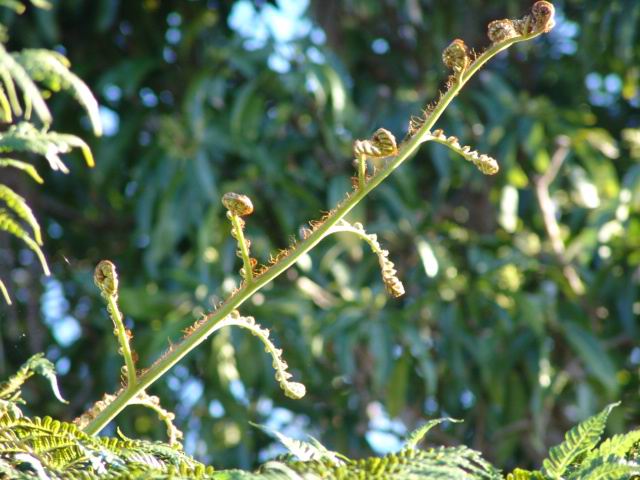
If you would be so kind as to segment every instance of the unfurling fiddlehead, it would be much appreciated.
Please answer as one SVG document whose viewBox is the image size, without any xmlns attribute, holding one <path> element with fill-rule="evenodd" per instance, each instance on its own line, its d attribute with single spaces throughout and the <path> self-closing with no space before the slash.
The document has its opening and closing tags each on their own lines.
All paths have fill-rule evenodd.
<svg viewBox="0 0 640 480">
<path fill-rule="evenodd" d="M 509 19 L 503 19 L 499 20 L 495 20 L 489 23 L 487 33 L 488 38 L 490 39 L 492 43 L 499 43 L 517 37 L 518 35 L 513 21 Z"/>
<path fill-rule="evenodd" d="M 355 223 L 352 225 L 343 220 L 330 229 L 330 233 L 348 232 L 356 235 L 367 243 L 371 248 L 373 252 L 377 255 L 381 270 L 382 277 L 386 292 L 393 297 L 399 297 L 405 294 L 404 286 L 397 276 L 397 272 L 394 263 L 388 259 L 389 252 L 381 247 L 376 234 L 368 234 L 361 223 Z"/>
<path fill-rule="evenodd" d="M 253 269 L 257 264 L 257 260 L 250 257 L 250 240 L 244 237 L 244 230 L 245 222 L 241 217 L 250 215 L 253 211 L 253 204 L 248 196 L 230 192 L 223 195 L 222 200 L 223 205 L 227 208 L 227 217 L 230 221 L 232 225 L 231 235 L 237 240 L 238 248 L 236 255 L 243 260 L 243 267 L 240 271 L 241 275 L 246 283 L 251 283 L 253 279 Z"/>
<path fill-rule="evenodd" d="M 492 44 L 490 49 L 481 54 L 471 53 L 463 40 L 455 39 L 443 52 L 442 58 L 444 64 L 453 71 L 448 83 L 448 92 L 440 94 L 440 99 L 427 107 L 420 116 L 412 116 L 409 122 L 408 133 L 409 139 L 418 133 L 434 111 L 439 109 L 440 101 L 451 89 L 455 83 L 466 82 L 471 75 L 486 61 L 486 56 L 491 56 L 515 42 L 528 39 L 551 30 L 554 25 L 554 6 L 549 2 L 540 0 L 532 6 L 531 12 L 519 19 L 501 19 L 492 21 L 488 25 L 487 35 Z"/>
<path fill-rule="evenodd" d="M 472 162 L 484 175 L 493 175 L 497 173 L 499 169 L 499 165 L 495 159 L 485 154 L 480 154 L 476 151 L 471 150 L 471 147 L 467 146 L 461 146 L 457 137 L 453 136 L 447 137 L 441 129 L 439 129 L 428 135 L 427 139 L 444 145 L 460 155 L 466 160 Z"/>
<path fill-rule="evenodd" d="M 397 154 L 397 146 L 395 138 L 393 134 L 384 128 L 379 128 L 369 140 L 355 140 L 353 147 L 353 152 L 356 159 L 356 164 L 358 175 L 358 188 L 362 188 L 367 179 L 367 158 L 384 158 Z"/>
<path fill-rule="evenodd" d="M 143 391 L 130 403 L 133 405 L 138 405 L 146 407 L 156 412 L 159 419 L 165 423 L 166 427 L 169 445 L 176 446 L 181 446 L 181 441 L 184 435 L 182 431 L 176 427 L 174 423 L 175 417 L 174 413 L 163 408 L 160 403 L 160 399 L 154 395 L 149 395 Z"/>
<path fill-rule="evenodd" d="M 107 260 L 102 260 L 96 267 L 94 273 L 94 281 L 107 303 L 107 309 L 114 326 L 114 334 L 118 340 L 119 344 L 119 354 L 123 356 L 125 363 L 122 374 L 126 377 L 128 386 L 133 386 L 136 382 L 136 375 L 135 364 L 132 351 L 130 345 L 130 341 L 132 337 L 131 331 L 125 328 L 123 321 L 122 315 L 118 307 L 118 279 L 116 269 L 114 264 Z"/>
<path fill-rule="evenodd" d="M 466 45 L 462 39 L 456 39 L 443 51 L 442 58 L 443 62 L 448 68 L 452 70 L 455 77 L 459 76 L 466 70 L 470 63 L 469 53 Z"/>
<path fill-rule="evenodd" d="M 288 380 L 293 376 L 288 371 L 288 364 L 282 357 L 282 349 L 277 349 L 269 338 L 270 334 L 269 330 L 260 326 L 253 317 L 245 317 L 241 316 L 236 310 L 216 324 L 217 329 L 232 325 L 247 329 L 263 343 L 265 347 L 265 351 L 271 355 L 275 372 L 275 377 L 284 393 L 288 397 L 294 399 L 301 399 L 306 393 L 306 387 L 301 383 Z"/>
</svg>

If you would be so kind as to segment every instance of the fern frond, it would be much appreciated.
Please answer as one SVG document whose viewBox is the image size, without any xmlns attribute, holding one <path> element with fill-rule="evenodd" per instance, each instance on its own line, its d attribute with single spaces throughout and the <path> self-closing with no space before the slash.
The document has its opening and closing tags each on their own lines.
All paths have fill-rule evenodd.
<svg viewBox="0 0 640 480">
<path fill-rule="evenodd" d="M 426 136 L 425 141 L 433 141 L 446 146 L 461 156 L 466 160 L 472 163 L 485 175 L 495 175 L 499 170 L 499 166 L 496 160 L 488 155 L 480 154 L 476 151 L 471 150 L 471 147 L 467 146 L 461 146 L 457 137 L 453 136 L 447 137 L 442 130 L 438 129 L 431 134 Z"/>
<path fill-rule="evenodd" d="M 272 437 L 276 439 L 285 447 L 289 450 L 289 454 L 301 461 L 319 460 L 323 461 L 327 461 L 335 465 L 342 465 L 346 459 L 343 455 L 328 449 L 315 439 L 311 438 L 312 442 L 307 442 L 291 438 L 275 430 L 262 425 L 251 423 L 251 425 L 260 429 Z"/>
<path fill-rule="evenodd" d="M 86 143 L 80 138 L 74 135 L 57 133 L 57 132 L 36 129 L 31 123 L 23 122 L 9 128 L 6 132 L 0 133 L 0 152 L 15 151 L 22 151 L 31 152 L 45 156 L 53 170 L 59 170 L 68 174 L 68 170 L 58 155 L 70 152 L 74 148 L 80 148 L 87 164 L 90 168 L 94 166 L 94 160 L 90 149 Z"/>
<path fill-rule="evenodd" d="M 116 268 L 114 264 L 108 260 L 102 260 L 96 267 L 94 271 L 94 282 L 100 291 L 107 304 L 107 310 L 112 321 L 114 328 L 113 332 L 119 344 L 119 348 L 118 353 L 123 356 L 124 363 L 122 375 L 127 379 L 127 386 L 131 387 L 135 384 L 137 380 L 134 356 L 130 343 L 132 336 L 132 332 L 125 327 L 122 314 L 119 309 L 118 302 L 118 278 Z M 147 395 L 142 392 L 141 395 Z"/>
<path fill-rule="evenodd" d="M 530 471 L 517 468 L 515 470 L 507 475 L 506 480 L 544 480 L 544 478 L 539 471 Z"/>
<path fill-rule="evenodd" d="M 14 467 L 19 467 L 29 455 L 37 459 L 41 476 L 27 476 L 22 478 L 67 478 L 80 479 L 160 478 L 175 479 L 212 478 L 214 468 L 205 466 L 185 454 L 180 447 L 173 447 L 163 443 L 117 438 L 93 437 L 81 431 L 76 425 L 55 420 L 50 417 L 38 418 L 29 418 L 4 412 L 0 417 L 0 463 L 0 472 L 9 471 Z M 12 475 L 6 478 L 21 478 L 23 477 Z"/>
<path fill-rule="evenodd" d="M 14 191 L 5 185 L 0 184 L 0 201 L 4 201 L 8 207 L 12 210 L 17 217 L 25 221 L 32 229 L 36 243 L 41 246 L 42 242 L 41 228 L 31 209 L 27 204 L 25 199 Z"/>
<path fill-rule="evenodd" d="M 2 121 L 6 123 L 11 123 L 13 118 L 11 107 L 9 100 L 2 85 L 0 83 L 0 112 L 2 116 Z"/>
<path fill-rule="evenodd" d="M 597 457 L 604 457 L 613 455 L 618 457 L 623 458 L 630 452 L 632 448 L 640 444 L 640 430 L 634 430 L 625 434 L 615 435 L 603 441 L 596 450 L 595 450 L 588 456 L 586 460 Z"/>
<path fill-rule="evenodd" d="M 50 276 L 50 271 L 43 252 L 38 244 L 26 231 L 11 215 L 8 211 L 0 208 L 0 231 L 5 231 L 21 240 L 36 254 L 40 262 L 46 276 Z"/>
<path fill-rule="evenodd" d="M 547 477 L 554 479 L 561 479 L 569 467 L 574 463 L 578 461 L 592 450 L 599 441 L 604 430 L 610 411 L 620 403 L 618 402 L 607 406 L 600 413 L 585 420 L 567 432 L 565 436 L 565 440 L 560 444 L 550 449 L 548 458 L 543 461 L 543 466 L 542 473 Z"/>
<path fill-rule="evenodd" d="M 567 476 L 567 480 L 629 480 L 640 475 L 640 466 L 636 463 L 626 461 L 615 455 L 597 457 L 590 461 L 585 461 Z"/>
<path fill-rule="evenodd" d="M 65 56 L 57 52 L 43 49 L 25 49 L 17 53 L 12 54 L 14 58 L 31 76 L 34 80 L 41 83 L 54 92 L 68 90 L 83 107 L 88 114 L 95 136 L 102 136 L 102 125 L 97 101 L 88 87 L 77 75 L 70 71 L 70 62 Z"/>
<path fill-rule="evenodd" d="M 301 383 L 288 380 L 293 376 L 288 371 L 288 363 L 282 359 L 282 350 L 275 347 L 275 346 L 269 338 L 270 334 L 269 330 L 260 326 L 253 317 L 244 317 L 235 312 L 218 322 L 216 330 L 227 326 L 235 326 L 249 330 L 254 336 L 258 337 L 265 347 L 265 351 L 271 355 L 273 362 L 273 366 L 276 380 L 286 396 L 293 399 L 301 399 L 306 393 L 306 387 Z"/>
<path fill-rule="evenodd" d="M 13 78 L 12 79 L 11 75 L 8 70 L 4 68 L 0 68 L 0 78 L 2 81 L 3 88 L 6 90 L 6 94 L 9 104 L 10 108 L 16 116 L 22 115 L 22 110 Z"/>
<path fill-rule="evenodd" d="M 378 241 L 376 234 L 368 234 L 361 223 L 355 223 L 352 225 L 343 220 L 330 229 L 328 234 L 343 232 L 353 233 L 366 242 L 377 256 L 380 265 L 383 282 L 386 290 L 392 297 L 401 297 L 405 292 L 404 286 L 397 276 L 397 272 L 394 263 L 388 258 L 389 254 L 388 250 L 383 249 Z"/>
<path fill-rule="evenodd" d="M 419 478 L 436 479 L 461 480 L 481 479 L 494 480 L 502 479 L 500 473 L 485 460 L 481 457 L 480 453 L 463 446 L 458 447 L 442 447 L 426 450 L 406 448 L 396 453 L 389 454 L 383 457 L 374 457 L 358 460 L 347 460 L 343 465 L 336 465 L 325 459 L 321 460 L 276 462 L 269 462 L 258 471 L 267 473 L 281 466 L 287 467 L 302 478 L 371 479 L 415 479 Z"/>
<path fill-rule="evenodd" d="M 51 124 L 52 118 L 49 110 L 39 89 L 22 65 L 17 62 L 12 55 L 7 52 L 3 45 L 0 44 L 0 73 L 10 98 L 14 100 L 11 103 L 16 116 L 21 116 L 23 112 L 17 100 L 17 95 L 15 91 L 15 84 L 19 87 L 22 92 L 22 96 L 24 105 L 24 119 L 30 120 L 32 108 L 43 124 L 47 126 Z"/>
<path fill-rule="evenodd" d="M 4 168 L 11 167 L 25 172 L 39 184 L 45 183 L 39 174 L 36 168 L 32 165 L 26 162 L 19 160 L 7 158 L 0 158 L 0 168 Z"/>
<path fill-rule="evenodd" d="M 56 398 L 63 403 L 67 403 L 62 396 L 59 389 L 56 376 L 55 367 L 41 352 L 28 359 L 13 376 L 0 384 L 0 400 L 16 402 L 20 396 L 20 390 L 25 381 L 36 374 L 43 376 L 47 379 Z"/>
<path fill-rule="evenodd" d="M 426 423 L 409 434 L 404 443 L 403 448 L 416 448 L 430 430 L 439 424 L 445 422 L 459 423 L 463 421 L 462 420 L 450 418 L 442 418 L 438 419 L 433 419 L 426 422 Z"/>
</svg>

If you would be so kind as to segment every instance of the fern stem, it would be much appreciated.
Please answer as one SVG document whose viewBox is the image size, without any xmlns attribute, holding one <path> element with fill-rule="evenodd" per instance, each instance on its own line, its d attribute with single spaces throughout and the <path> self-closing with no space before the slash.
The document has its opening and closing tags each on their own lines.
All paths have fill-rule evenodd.
<svg viewBox="0 0 640 480">
<path fill-rule="evenodd" d="M 243 225 L 243 220 L 237 215 L 231 213 L 229 217 L 232 223 L 241 257 L 243 262 L 243 278 L 247 284 L 251 284 L 253 280 L 253 270 L 249 251 L 246 240 L 244 236 Z"/>
<path fill-rule="evenodd" d="M 366 171 L 367 167 L 366 160 L 366 155 L 362 154 L 357 155 L 358 169 L 358 188 L 361 189 L 364 187 L 366 180 Z"/>
<path fill-rule="evenodd" d="M 522 35 L 493 44 L 473 61 L 461 74 L 457 75 L 449 90 L 444 94 L 416 133 L 400 145 L 396 156 L 390 158 L 384 167 L 379 170 L 360 188 L 338 205 L 331 215 L 289 253 L 263 273 L 246 283 L 217 310 L 210 314 L 187 336 L 179 343 L 175 345 L 138 377 L 138 381 L 136 385 L 123 391 L 87 424 L 83 431 L 89 434 L 97 434 L 142 391 L 159 379 L 171 368 L 224 324 L 223 320 L 254 294 L 289 268 L 333 231 L 334 227 L 357 205 L 384 180 L 414 154 L 422 143 L 431 140 L 430 130 L 469 79 L 490 59 L 513 44 L 536 37 L 543 32 L 539 31 L 530 34 Z"/>
<path fill-rule="evenodd" d="M 355 235 L 369 245 L 372 250 L 376 255 L 382 252 L 382 249 L 378 243 L 372 240 L 372 239 L 364 230 L 360 230 L 352 225 L 348 223 L 344 222 L 339 222 L 338 224 L 333 226 L 327 234 L 344 233 L 351 233 Z"/>
<path fill-rule="evenodd" d="M 132 388 L 137 382 L 135 365 L 132 354 L 127 333 L 124 324 L 121 313 L 117 304 L 117 298 L 114 294 L 107 297 L 107 307 L 115 327 L 115 331 L 122 354 L 124 358 L 127 372 L 127 389 Z"/>
</svg>

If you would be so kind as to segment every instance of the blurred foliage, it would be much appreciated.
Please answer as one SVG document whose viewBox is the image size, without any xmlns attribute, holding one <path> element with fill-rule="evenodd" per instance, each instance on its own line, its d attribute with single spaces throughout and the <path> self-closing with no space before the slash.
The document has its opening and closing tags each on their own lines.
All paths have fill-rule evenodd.
<svg viewBox="0 0 640 480">
<path fill-rule="evenodd" d="M 329 448 L 357 458 L 401 445 L 400 437 L 428 417 L 451 416 L 466 420 L 432 436 L 439 443 L 466 443 L 501 467 L 537 465 L 568 428 L 618 399 L 624 405 L 610 416 L 611 433 L 638 423 L 640 279 L 640 3 L 633 0 L 558 0 L 557 27 L 545 38 L 517 48 L 493 62 L 453 104 L 438 127 L 498 159 L 502 172 L 488 179 L 438 145 L 426 148 L 391 177 L 351 214 L 388 247 L 408 293 L 398 301 L 386 298 L 375 259 L 350 235 L 327 241 L 269 289 L 256 295 L 243 311 L 270 329 L 286 353 L 291 370 L 307 384 L 308 394 L 301 402 L 285 399 L 274 382 L 268 358 L 251 337 L 224 331 L 212 338 L 152 390 L 175 415 L 189 453 L 217 467 L 249 467 L 277 450 L 267 436 L 248 426 L 252 420 L 293 436 L 311 433 Z M 121 278 L 121 305 L 141 364 L 149 363 L 181 331 L 231 291 L 239 265 L 219 196 L 228 190 L 250 194 L 256 208 L 246 231 L 259 260 L 287 245 L 305 223 L 333 206 L 350 186 L 352 142 L 383 126 L 401 138 L 410 119 L 435 96 L 446 75 L 439 53 L 456 36 L 479 48 L 486 45 L 485 26 L 492 19 L 520 15 L 529 2 L 451 0 L 445 4 L 426 0 L 313 0 L 305 12 L 304 2 L 59 0 L 49 11 L 28 7 L 20 18 L 7 9 L 0 19 L 8 28 L 8 49 L 53 47 L 66 55 L 100 100 L 106 138 L 94 140 L 78 127 L 79 108 L 60 96 L 49 102 L 61 131 L 75 132 L 90 140 L 97 168 L 67 177 L 44 174 L 47 189 L 16 188 L 42 220 L 47 239 L 45 250 L 55 278 L 43 281 L 35 259 L 0 236 L 0 269 L 11 276 L 16 306 L 1 308 L 0 374 L 12 372 L 33 352 L 44 350 L 62 373 L 61 388 L 71 406 L 54 405 L 32 385 L 24 390 L 31 412 L 69 419 L 118 383 L 120 365 L 109 321 L 90 278 L 95 264 L 105 256 L 117 263 Z M 116 420 L 127 436 L 160 439 L 163 427 L 146 411 L 131 408 Z"/>
</svg>

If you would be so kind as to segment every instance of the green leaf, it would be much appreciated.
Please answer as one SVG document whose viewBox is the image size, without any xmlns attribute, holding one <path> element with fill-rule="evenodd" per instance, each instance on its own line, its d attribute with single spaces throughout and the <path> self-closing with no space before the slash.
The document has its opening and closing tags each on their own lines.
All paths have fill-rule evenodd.
<svg viewBox="0 0 640 480">
<path fill-rule="evenodd" d="M 410 448 L 412 449 L 417 447 L 418 443 L 422 441 L 424 437 L 431 429 L 439 424 L 444 422 L 461 423 L 462 420 L 445 417 L 446 418 L 435 419 L 429 420 L 423 425 L 412 432 L 407 438 L 404 443 L 403 448 Z"/>
<path fill-rule="evenodd" d="M 336 452 L 331 451 L 327 449 L 318 441 L 311 437 L 312 443 L 291 438 L 277 431 L 262 425 L 251 423 L 251 425 L 260 429 L 277 440 L 288 449 L 290 454 L 302 461 L 319 460 L 325 460 L 335 465 L 340 465 L 344 463 L 343 456 Z"/>
<path fill-rule="evenodd" d="M 607 406 L 598 414 L 587 419 L 576 426 L 566 433 L 564 442 L 550 449 L 548 458 L 543 461 L 543 474 L 547 477 L 554 479 L 561 479 L 568 468 L 582 457 L 587 454 L 593 449 L 600 439 L 605 427 L 607 419 L 612 409 L 620 404 L 618 402 Z"/>
<path fill-rule="evenodd" d="M 36 241 L 31 238 L 31 237 L 13 217 L 10 213 L 3 209 L 0 209 L 0 231 L 5 231 L 13 235 L 23 241 L 38 257 L 46 276 L 50 275 L 50 273 L 44 254 Z"/>
<path fill-rule="evenodd" d="M 616 435 L 603 441 L 601 445 L 591 455 L 595 457 L 605 457 L 613 455 L 622 458 L 626 456 L 632 448 L 640 443 L 640 430 L 633 430 L 633 431 L 623 434 Z"/>
<path fill-rule="evenodd" d="M 37 129 L 31 123 L 23 122 L 9 128 L 6 132 L 0 133 L 0 152 L 15 151 L 22 151 L 31 152 L 45 156 L 53 170 L 59 170 L 68 174 L 68 169 L 58 155 L 69 152 L 74 148 L 80 148 L 89 167 L 94 167 L 94 162 L 90 148 L 82 139 L 74 135 L 60 133 Z"/>
<path fill-rule="evenodd" d="M 540 472 L 536 471 L 532 471 L 524 470 L 517 467 L 515 470 L 507 475 L 506 480 L 544 480 L 544 478 Z"/>
<path fill-rule="evenodd" d="M 577 469 L 567 476 L 567 480 L 630 480 L 632 476 L 640 474 L 640 466 L 632 462 L 627 462 L 614 455 L 606 457 L 598 457 L 589 462 L 585 462 Z"/>
<path fill-rule="evenodd" d="M 2 116 L 2 121 L 6 123 L 11 123 L 13 120 L 10 101 L 6 94 L 4 89 L 0 83 L 0 109 Z"/>
<path fill-rule="evenodd" d="M 600 341 L 589 332 L 573 322 L 565 322 L 563 325 L 565 331 L 565 335 L 568 341 L 578 354 L 591 374 L 604 386 L 611 397 L 615 398 L 619 388 L 616 378 L 616 369 L 615 365 Z"/>
<path fill-rule="evenodd" d="M 45 358 L 43 354 L 36 354 L 27 361 L 26 366 L 28 368 L 36 374 L 39 374 L 48 380 L 55 397 L 62 403 L 68 403 L 62 396 L 58 386 L 55 368 L 52 362 Z"/>
<path fill-rule="evenodd" d="M 14 376 L 10 377 L 7 381 L 0 383 L 0 399 L 5 400 L 10 400 L 14 399 L 20 395 L 20 389 L 26 380 L 35 374 L 45 377 L 49 382 L 53 392 L 56 398 L 63 403 L 68 403 L 62 396 L 59 389 L 56 376 L 55 367 L 48 359 L 44 358 L 44 354 L 40 353 L 34 355 L 26 361 Z"/>
<path fill-rule="evenodd" d="M 16 116 L 20 116 L 23 112 L 17 100 L 15 89 L 16 84 L 22 91 L 25 109 L 24 114 L 25 119 L 30 120 L 32 108 L 46 127 L 52 123 L 52 118 L 48 108 L 38 88 L 31 78 L 28 73 L 0 43 L 0 76 L 1 76 L 10 99 L 12 99 L 12 107 Z"/>
<path fill-rule="evenodd" d="M 89 117 L 95 135 L 99 137 L 102 133 L 102 125 L 97 101 L 86 84 L 69 69 L 70 63 L 67 58 L 58 52 L 41 49 L 25 49 L 17 53 L 12 54 L 14 58 L 27 72 L 33 79 L 44 84 L 48 88 L 53 91 L 66 90 L 70 91 L 74 97 L 85 109 Z"/>
<path fill-rule="evenodd" d="M 391 374 L 386 380 L 386 406 L 390 416 L 395 417 L 399 416 L 404 410 L 406 406 L 408 389 L 410 377 L 412 373 L 412 368 L 411 358 L 408 354 L 404 354 L 395 361 Z"/>
<path fill-rule="evenodd" d="M 24 198 L 5 185 L 0 184 L 0 201 L 4 201 L 9 208 L 14 212 L 17 217 L 25 221 L 32 229 L 34 234 L 35 240 L 38 245 L 42 245 L 41 229 L 32 211 L 26 202 Z"/>
<path fill-rule="evenodd" d="M 33 178 L 36 182 L 41 184 L 45 182 L 39 174 L 36 168 L 32 165 L 24 161 L 7 158 L 0 158 L 0 168 L 12 167 L 23 171 Z"/>
</svg>

